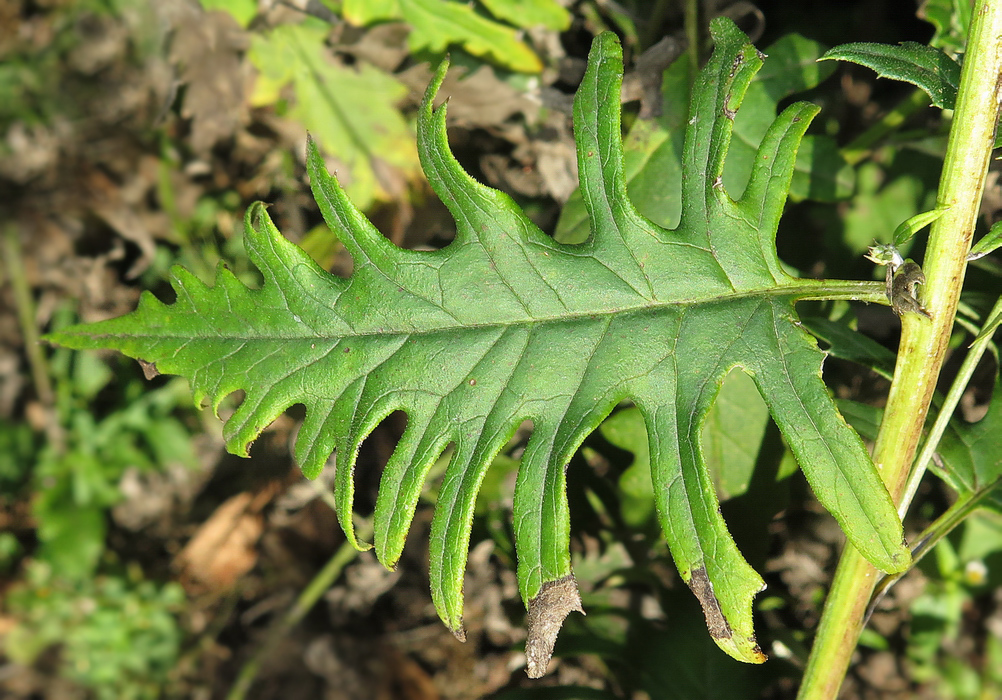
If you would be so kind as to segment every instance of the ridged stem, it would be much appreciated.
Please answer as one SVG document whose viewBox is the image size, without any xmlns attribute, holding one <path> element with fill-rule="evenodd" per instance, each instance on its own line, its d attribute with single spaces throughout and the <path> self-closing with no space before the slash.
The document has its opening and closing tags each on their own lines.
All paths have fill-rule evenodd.
<svg viewBox="0 0 1002 700">
<path fill-rule="evenodd" d="M 924 265 L 926 284 L 920 299 L 932 316 L 931 320 L 910 312 L 902 317 L 902 332 L 895 374 L 872 457 L 896 503 L 902 498 L 946 351 L 964 278 L 971 241 L 979 209 L 999 114 L 999 87 L 1002 76 L 1002 3 L 977 0 L 973 14 L 956 107 L 939 188 L 938 203 L 951 208 L 932 225 Z M 798 696 L 801 700 L 830 700 L 836 698 L 864 623 L 867 604 L 878 576 L 876 570 L 847 544 L 836 572 Z"/>
</svg>

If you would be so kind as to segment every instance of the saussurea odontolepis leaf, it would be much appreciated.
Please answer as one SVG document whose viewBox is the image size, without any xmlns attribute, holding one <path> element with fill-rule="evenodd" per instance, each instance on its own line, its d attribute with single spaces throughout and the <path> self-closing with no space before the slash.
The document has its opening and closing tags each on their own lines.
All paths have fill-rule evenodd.
<svg viewBox="0 0 1002 700">
<path fill-rule="evenodd" d="M 228 448 L 240 456 L 263 429 L 293 403 L 307 408 L 294 453 L 305 474 L 314 478 L 336 450 L 335 495 L 339 520 L 356 546 L 351 522 L 355 458 L 361 441 L 392 411 L 405 410 L 408 424 L 382 475 L 374 518 L 374 541 L 378 558 L 389 567 L 398 560 L 427 471 L 451 444 L 454 451 L 443 478 L 432 524 L 430 566 L 433 602 L 445 623 L 462 637 L 462 586 L 476 496 L 487 467 L 525 419 L 535 424 L 518 472 L 513 510 L 520 594 L 530 610 L 529 675 L 542 675 L 563 615 L 579 606 L 571 566 L 565 468 L 581 443 L 621 401 L 633 401 L 647 422 L 657 514 L 679 571 L 701 602 L 711 635 L 722 649 L 740 661 L 763 662 L 752 627 L 752 602 L 764 582 L 739 553 L 724 523 L 700 447 L 700 427 L 728 371 L 738 366 L 752 377 L 821 502 L 834 514 L 852 543 L 881 570 L 901 571 L 909 560 L 897 514 L 859 437 L 843 422 L 821 378 L 822 353 L 798 321 L 794 305 L 798 298 L 877 298 L 874 283 L 804 280 L 785 273 L 775 251 L 775 233 L 791 178 L 798 144 L 818 107 L 803 102 L 788 106 L 765 134 L 745 193 L 734 201 L 720 182 L 735 112 L 763 57 L 728 19 L 710 25 L 717 48 L 698 82 L 685 141 L 682 217 L 675 231 L 661 228 L 637 214 L 625 192 L 620 124 L 621 48 L 611 32 L 596 37 L 573 111 L 581 184 L 591 221 L 591 237 L 579 245 L 559 244 L 539 230 L 506 195 L 477 183 L 462 170 L 447 146 L 444 108 L 431 105 L 448 67 L 439 67 L 417 117 L 419 154 L 430 184 L 457 220 L 457 239 L 441 251 L 419 252 L 396 248 L 352 205 L 311 144 L 307 164 L 321 213 L 354 258 L 354 272 L 346 280 L 327 273 L 277 231 L 261 203 L 247 212 L 247 252 L 264 277 L 261 289 L 248 289 L 223 267 L 210 288 L 179 267 L 172 271 L 178 301 L 167 306 L 146 292 L 133 315 L 52 334 L 51 341 L 78 348 L 110 347 L 190 379 L 196 401 L 217 406 L 229 393 L 243 389 L 246 397 L 223 427 Z"/>
</svg>

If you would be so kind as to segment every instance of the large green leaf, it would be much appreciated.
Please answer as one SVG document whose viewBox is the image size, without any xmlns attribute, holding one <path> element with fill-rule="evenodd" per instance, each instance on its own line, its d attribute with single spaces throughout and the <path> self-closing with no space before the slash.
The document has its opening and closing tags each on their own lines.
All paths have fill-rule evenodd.
<svg viewBox="0 0 1002 700">
<path fill-rule="evenodd" d="M 764 582 L 740 555 L 722 519 L 700 444 L 700 429 L 724 377 L 736 366 L 752 377 L 815 491 L 862 554 L 884 571 L 902 570 L 910 560 L 895 509 L 860 439 L 840 417 L 821 378 L 822 352 L 797 322 L 796 299 L 862 291 L 880 285 L 795 279 L 785 274 L 775 251 L 775 234 L 796 158 L 796 147 L 818 107 L 800 102 L 787 108 L 765 133 L 741 201 L 731 199 L 721 181 L 734 113 L 763 58 L 729 19 L 710 25 L 717 47 L 698 83 L 685 144 L 681 223 L 671 231 L 640 217 L 626 196 L 620 128 L 621 48 L 612 33 L 596 37 L 573 113 L 583 193 L 593 232 L 583 244 L 563 245 L 543 234 L 506 195 L 472 181 L 448 150 L 444 108 L 431 108 L 447 67 L 439 67 L 418 115 L 418 149 L 429 182 L 457 219 L 457 239 L 437 253 L 398 250 L 351 203 L 312 145 L 307 158 L 313 189 L 325 218 L 356 262 L 349 279 L 332 277 L 277 231 L 260 203 L 247 212 L 247 251 L 264 276 L 261 289 L 249 290 L 223 267 L 210 288 L 182 269 L 173 270 L 177 301 L 167 306 L 146 293 L 132 315 L 51 335 L 50 340 L 78 348 L 112 347 L 190 379 L 196 400 L 218 405 L 228 394 L 243 389 L 245 399 L 224 426 L 228 449 L 244 456 L 251 441 L 288 406 L 299 403 L 307 408 L 294 453 L 307 476 L 316 476 L 333 450 L 337 451 L 335 494 L 339 518 L 351 539 L 354 460 L 361 442 L 391 411 L 406 411 L 408 426 L 383 473 L 374 518 L 376 553 L 387 566 L 397 561 L 427 471 L 451 443 L 455 447 L 438 495 L 430 543 L 432 596 L 443 621 L 462 636 L 462 583 L 477 490 L 491 461 L 526 418 L 535 424 L 517 475 L 513 512 L 520 591 L 529 608 L 528 662 L 531 675 L 541 674 L 562 618 L 579 605 L 570 564 L 565 468 L 580 443 L 622 400 L 633 400 L 647 421 L 656 512 L 682 577 L 699 598 L 712 636 L 719 646 L 741 661 L 763 661 L 752 627 L 752 601 Z"/>
</svg>

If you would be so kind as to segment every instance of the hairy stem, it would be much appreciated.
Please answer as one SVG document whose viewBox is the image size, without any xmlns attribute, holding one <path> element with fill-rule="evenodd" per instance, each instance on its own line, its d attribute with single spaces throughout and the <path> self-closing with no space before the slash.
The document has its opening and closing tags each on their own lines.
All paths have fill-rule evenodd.
<svg viewBox="0 0 1002 700">
<path fill-rule="evenodd" d="M 904 314 L 896 369 L 882 423 L 874 449 L 874 461 L 896 503 L 901 500 L 945 354 L 965 274 L 966 260 L 979 208 L 999 113 L 999 84 L 1002 71 L 1002 4 L 985 0 L 976 1 L 956 108 L 941 179 L 938 201 L 951 207 L 932 227 L 924 264 L 926 284 L 922 301 L 932 320 L 913 314 Z M 866 609 L 878 572 L 850 545 L 845 546 L 825 608 L 798 697 L 804 700 L 836 698 L 864 622 Z"/>
<path fill-rule="evenodd" d="M 908 481 L 907 487 L 899 503 L 899 513 L 903 518 L 918 488 L 919 484 L 948 425 L 951 417 L 984 353 L 991 343 L 993 334 L 988 333 L 972 344 L 944 401 L 939 414 L 924 443 Z M 1002 312 L 1002 297 L 985 317 L 989 320 Z"/>
</svg>

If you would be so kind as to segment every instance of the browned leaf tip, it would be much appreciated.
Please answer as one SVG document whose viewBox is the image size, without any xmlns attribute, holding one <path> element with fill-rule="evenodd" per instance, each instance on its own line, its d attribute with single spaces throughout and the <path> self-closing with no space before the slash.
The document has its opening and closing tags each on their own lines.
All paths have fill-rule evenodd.
<svg viewBox="0 0 1002 700">
<path fill-rule="evenodd" d="M 154 362 L 148 362 L 138 358 L 138 362 L 143 370 L 144 376 L 147 380 L 151 380 L 160 375 L 160 373 Z"/>
<path fill-rule="evenodd" d="M 555 641 L 564 620 L 571 611 L 577 611 L 584 614 L 574 576 L 570 574 L 558 580 L 544 583 L 539 594 L 529 602 L 526 650 L 527 664 L 527 675 L 531 678 L 539 678 L 544 675 L 553 651 Z"/>
<path fill-rule="evenodd" d="M 733 638 L 733 631 L 720 607 L 719 601 L 714 592 L 712 584 L 708 577 L 705 567 L 698 567 L 692 571 L 688 585 L 699 601 L 703 610 L 708 631 L 715 640 L 728 639 Z M 754 636 L 748 640 L 753 646 L 752 651 L 759 664 L 768 659 L 755 642 Z"/>
<path fill-rule="evenodd" d="M 702 606 L 708 630 L 714 639 L 730 639 L 733 635 L 732 629 L 721 611 L 719 602 L 714 592 L 712 584 L 709 580 L 705 567 L 700 567 L 693 570 L 688 584 Z"/>
</svg>

